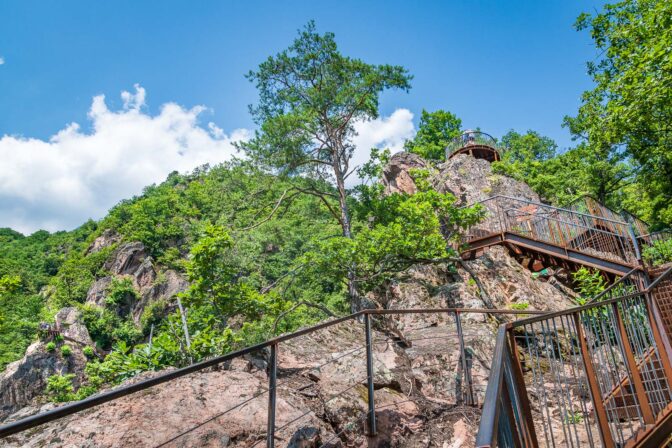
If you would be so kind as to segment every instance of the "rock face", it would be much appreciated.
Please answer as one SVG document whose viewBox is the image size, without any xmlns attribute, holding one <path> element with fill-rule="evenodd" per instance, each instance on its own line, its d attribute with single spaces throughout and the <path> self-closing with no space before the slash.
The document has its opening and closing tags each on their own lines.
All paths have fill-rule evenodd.
<svg viewBox="0 0 672 448">
<path fill-rule="evenodd" d="M 121 235 L 114 231 L 110 229 L 106 229 L 101 236 L 97 237 L 94 241 L 89 247 L 86 252 L 87 256 L 89 254 L 96 253 L 105 248 L 117 243 L 121 240 Z"/>
<path fill-rule="evenodd" d="M 135 323 L 139 323 L 144 309 L 149 305 L 160 300 L 168 300 L 187 288 L 188 284 L 181 274 L 172 270 L 167 270 L 159 274 L 151 257 L 142 242 L 131 242 L 120 245 L 104 265 L 104 269 L 110 271 L 111 275 L 98 279 L 93 283 L 88 292 L 86 302 L 100 306 L 105 306 L 105 301 L 107 290 L 111 283 L 113 278 L 131 278 L 134 287 L 138 292 L 139 298 L 126 306 L 122 314 L 131 314 Z"/>
<path fill-rule="evenodd" d="M 0 420 L 19 409 L 29 404 L 36 398 L 43 394 L 49 375 L 72 373 L 76 375 L 73 383 L 77 386 L 82 379 L 86 358 L 82 352 L 83 347 L 93 344 L 86 328 L 81 321 L 79 312 L 74 308 L 63 308 L 56 316 L 56 326 L 61 332 L 65 339 L 51 352 L 47 350 L 46 342 L 42 341 L 35 342 L 29 346 L 23 358 L 8 365 L 5 371 L 0 374 Z M 66 344 L 72 348 L 71 356 L 63 356 L 60 349 L 61 344 Z"/>
<path fill-rule="evenodd" d="M 486 160 L 474 158 L 465 154 L 460 154 L 437 166 L 438 172 L 432 179 L 434 187 L 440 192 L 449 192 L 456 196 L 460 203 L 466 205 L 474 203 L 496 195 L 502 195 L 539 202 L 539 196 L 526 184 L 505 176 L 493 173 L 490 163 Z"/>
<path fill-rule="evenodd" d="M 417 168 L 427 168 L 428 166 L 424 160 L 416 154 L 403 152 L 393 155 L 388 164 L 384 167 L 382 180 L 385 187 L 385 194 L 400 192 L 411 194 L 416 192 L 417 188 L 409 172 L 410 169 Z"/>
</svg>

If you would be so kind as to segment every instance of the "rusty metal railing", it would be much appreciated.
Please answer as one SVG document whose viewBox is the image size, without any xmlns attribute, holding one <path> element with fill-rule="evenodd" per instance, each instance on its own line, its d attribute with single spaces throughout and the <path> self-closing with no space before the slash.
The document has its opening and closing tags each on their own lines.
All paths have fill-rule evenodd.
<svg viewBox="0 0 672 448">
<path fill-rule="evenodd" d="M 197 446 L 205 433 L 226 424 L 226 420 L 255 402 L 267 411 L 264 416 L 256 416 L 245 446 L 274 446 L 277 440 L 288 441 L 306 424 L 324 409 L 339 400 L 349 403 L 347 419 L 320 433 L 317 446 L 336 446 L 343 443 L 358 443 L 376 434 L 376 418 L 379 413 L 413 400 L 405 394 L 389 393 L 379 389 L 381 378 L 381 358 L 394 351 L 394 345 L 403 344 L 408 354 L 409 366 L 415 374 L 423 377 L 423 397 L 436 398 L 447 405 L 483 406 L 487 377 L 472 372 L 474 363 L 473 348 L 491 339 L 492 327 L 486 316 L 498 315 L 512 320 L 519 314 L 533 315 L 544 313 L 539 311 L 456 309 L 440 309 L 366 310 L 272 339 L 266 342 L 112 390 L 1 426 L 0 436 L 3 446 L 19 446 L 29 438 L 40 436 L 38 427 L 127 396 L 144 392 L 158 385 L 215 368 L 226 370 L 232 361 L 251 356 L 263 361 L 264 367 L 258 367 L 257 381 L 261 375 L 266 379 L 251 389 L 234 382 L 229 389 L 218 390 L 222 397 L 237 396 L 235 403 L 209 396 L 207 408 L 211 415 L 201 421 L 187 418 L 152 435 L 147 428 L 137 428 L 141 442 L 137 446 L 157 447 L 170 446 Z M 311 385 L 310 378 L 322 376 L 333 382 L 343 368 L 348 368 L 348 382 L 336 382 L 333 387 L 321 386 L 319 403 L 314 406 L 305 400 L 302 410 L 288 410 L 287 403 L 306 393 L 306 384 Z M 130 441 L 133 436 L 133 429 L 120 432 L 111 427 L 100 427 L 97 432 L 106 436 L 106 443 L 120 437 Z M 81 434 L 81 443 L 97 444 L 90 434 Z M 187 395 L 181 403 L 188 408 L 191 398 L 196 402 L 200 399 Z M 126 418 L 138 420 L 143 416 L 129 412 Z M 294 365 L 297 361 L 292 353 L 301 353 L 300 366 Z M 311 351 L 304 350 L 300 344 L 311 347 Z M 44 430 L 48 438 L 52 430 Z M 487 352 L 485 360 L 493 359 Z M 235 375 L 237 371 L 229 371 L 228 375 Z M 377 402 L 382 396 L 386 401 Z"/>
<path fill-rule="evenodd" d="M 498 335 L 494 365 L 499 367 L 492 370 L 477 440 L 478 447 L 541 446 L 553 447 L 618 446 L 632 445 L 653 433 L 668 431 L 669 417 L 672 410 L 672 366 L 670 362 L 670 348 L 651 295 L 672 270 L 668 271 L 645 290 L 619 297 L 598 301 L 588 305 L 502 325 Z"/>
<path fill-rule="evenodd" d="M 465 242 L 469 244 L 492 235 L 510 233 L 535 241 L 550 244 L 565 250 L 579 252 L 602 259 L 633 266 L 639 265 L 640 256 L 639 247 L 628 223 L 621 221 L 539 203 L 519 198 L 497 195 L 479 202 L 486 210 L 485 219 L 472 227 L 467 232 Z"/>
<path fill-rule="evenodd" d="M 587 303 L 588 304 L 601 301 L 632 294 L 638 292 L 644 291 L 648 285 L 648 276 L 644 273 L 640 267 L 634 268 L 625 275 L 617 280 L 604 290 L 590 299 Z"/>
<path fill-rule="evenodd" d="M 504 153 L 506 149 L 497 144 L 496 139 L 485 132 L 473 130 L 466 130 L 448 144 L 445 150 L 447 160 L 451 155 L 463 149 L 471 147 L 488 147 L 498 152 L 500 155 Z"/>
</svg>

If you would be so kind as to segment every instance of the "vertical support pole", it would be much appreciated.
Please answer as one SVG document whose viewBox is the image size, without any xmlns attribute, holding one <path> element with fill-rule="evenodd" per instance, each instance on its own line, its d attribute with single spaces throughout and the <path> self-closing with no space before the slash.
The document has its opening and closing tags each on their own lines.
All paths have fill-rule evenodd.
<svg viewBox="0 0 672 448">
<path fill-rule="evenodd" d="M 463 391 L 466 405 L 470 406 L 474 406 L 473 390 L 472 381 L 467 360 L 464 339 L 459 311 L 455 311 L 454 314 L 458 338 L 459 342 L 460 354 L 463 376 L 463 380 L 462 384 L 466 386 L 466 391 Z"/>
<path fill-rule="evenodd" d="M 623 321 L 619 311 L 617 302 L 613 302 L 612 307 L 624 355 L 626 366 L 630 373 L 630 377 L 633 384 L 643 419 L 645 424 L 654 424 L 655 420 L 638 367 Z"/>
<path fill-rule="evenodd" d="M 518 399 L 525 422 L 521 424 L 524 430 L 523 437 L 527 447 L 537 448 L 539 446 L 533 419 L 532 414 L 531 405 L 529 401 L 529 397 L 523 377 L 523 371 L 513 329 L 507 330 L 509 338 L 509 355 L 511 359 L 511 375 L 515 383 L 514 385 L 518 395 Z"/>
<path fill-rule="evenodd" d="M 647 313 L 654 339 L 657 347 L 658 355 L 664 370 L 668 383 L 672 385 L 672 365 L 670 362 L 670 354 L 672 350 L 670 346 L 669 338 L 666 333 L 662 326 L 662 322 L 659 315 L 651 293 L 644 294 L 644 302 L 647 309 Z"/>
<path fill-rule="evenodd" d="M 639 264 L 639 265 L 643 265 L 641 253 L 640 246 L 638 241 L 632 224 L 628 224 L 628 232 L 630 237 L 632 241 L 635 252 L 636 259 Z"/>
<path fill-rule="evenodd" d="M 367 311 L 364 315 L 365 322 L 366 344 L 367 368 L 368 400 L 368 436 L 377 436 L 375 409 L 374 394 L 374 381 L 373 358 L 372 350 L 370 314 Z"/>
<path fill-rule="evenodd" d="M 580 344 L 580 348 L 585 374 L 593 404 L 594 409 L 604 448 L 614 448 L 615 444 L 610 429 L 601 391 L 597 382 L 597 377 L 592 362 L 589 350 L 584 336 L 579 313 L 577 312 L 573 314 L 576 334 Z"/>
<path fill-rule="evenodd" d="M 270 345 L 269 371 L 269 387 L 268 391 L 269 395 L 267 427 L 267 448 L 274 448 L 275 419 L 276 401 L 277 368 L 277 343 Z"/>
</svg>

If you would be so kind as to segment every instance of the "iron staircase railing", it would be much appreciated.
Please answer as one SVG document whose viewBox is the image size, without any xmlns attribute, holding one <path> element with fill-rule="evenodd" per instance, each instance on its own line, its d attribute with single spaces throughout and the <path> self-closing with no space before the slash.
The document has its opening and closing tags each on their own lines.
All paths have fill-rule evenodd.
<svg viewBox="0 0 672 448">
<path fill-rule="evenodd" d="M 672 267 L 645 289 L 609 299 L 609 294 L 585 306 L 517 321 L 501 325 L 497 339 L 497 345 L 477 439 L 477 447 L 575 447 L 592 446 L 615 447 L 635 446 L 658 447 L 655 443 L 672 432 L 672 372 L 670 343 L 662 324 L 654 297 L 658 288 L 672 280 Z M 613 292 L 622 288 L 623 284 L 614 286 Z"/>
</svg>

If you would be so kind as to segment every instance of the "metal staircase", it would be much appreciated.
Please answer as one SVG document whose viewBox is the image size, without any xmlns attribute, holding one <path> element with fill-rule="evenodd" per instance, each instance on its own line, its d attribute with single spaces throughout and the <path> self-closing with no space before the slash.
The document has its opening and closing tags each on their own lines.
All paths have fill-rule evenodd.
<svg viewBox="0 0 672 448">
<path fill-rule="evenodd" d="M 670 340 L 661 318 L 658 304 L 662 300 L 672 302 L 669 288 L 672 283 L 672 268 L 669 268 L 645 289 L 621 295 L 623 283 L 616 284 L 601 298 L 585 306 L 517 321 L 500 326 L 495 355 L 477 440 L 478 447 L 575 447 L 592 446 L 615 447 L 666 447 L 672 430 L 672 372 Z"/>
</svg>

